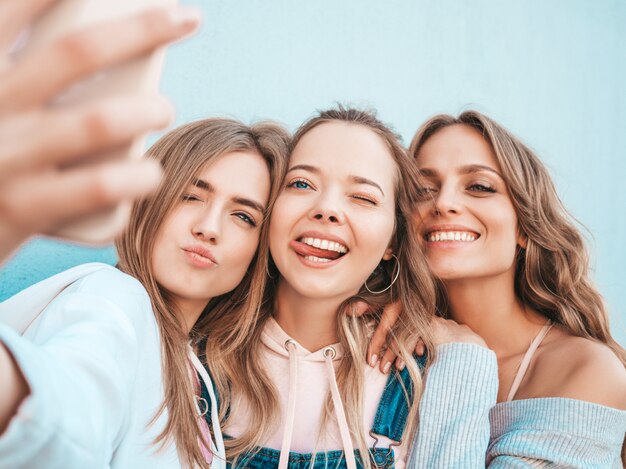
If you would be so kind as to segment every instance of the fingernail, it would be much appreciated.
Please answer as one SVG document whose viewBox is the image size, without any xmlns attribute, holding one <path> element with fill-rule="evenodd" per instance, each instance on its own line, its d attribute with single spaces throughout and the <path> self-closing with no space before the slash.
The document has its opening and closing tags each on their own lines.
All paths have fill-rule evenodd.
<svg viewBox="0 0 626 469">
<path fill-rule="evenodd" d="M 387 362 L 384 366 L 383 369 L 383 373 L 387 374 L 388 373 L 389 373 L 391 366 L 391 362 Z"/>
<path fill-rule="evenodd" d="M 378 356 L 375 354 L 373 354 L 370 358 L 369 363 L 370 367 L 374 368 L 378 360 Z"/>
<path fill-rule="evenodd" d="M 188 29 L 191 30 L 196 28 L 200 23 L 202 19 L 202 11 L 197 8 L 185 6 L 181 6 L 170 10 L 170 17 L 174 24 L 179 27 L 186 30 Z"/>
<path fill-rule="evenodd" d="M 398 359 L 397 365 L 397 369 L 400 371 L 401 371 L 405 368 L 406 364 L 405 363 L 402 359 Z"/>
</svg>

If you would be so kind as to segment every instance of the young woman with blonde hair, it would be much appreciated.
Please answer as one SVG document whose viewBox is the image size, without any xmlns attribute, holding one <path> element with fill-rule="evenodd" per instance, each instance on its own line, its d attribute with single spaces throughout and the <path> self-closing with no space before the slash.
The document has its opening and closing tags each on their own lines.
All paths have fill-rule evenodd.
<svg viewBox="0 0 626 469">
<path fill-rule="evenodd" d="M 437 308 L 440 315 L 468 326 L 482 338 L 497 356 L 499 381 L 497 403 L 490 411 L 491 437 L 486 451 L 488 467 L 573 467 L 618 468 L 626 461 L 622 450 L 626 428 L 626 352 L 610 335 L 607 311 L 601 297 L 589 278 L 589 262 L 583 238 L 562 205 L 547 170 L 534 153 L 503 127 L 477 111 L 467 111 L 457 117 L 442 115 L 430 119 L 418 131 L 409 148 L 424 179 L 423 197 L 416 207 L 419 238 L 431 269 L 440 281 L 437 290 Z M 457 432 L 474 409 L 470 407 L 445 415 L 450 432 Z M 467 442 L 458 440 L 442 450 L 452 452 L 467 450 Z M 423 413 L 423 423 L 436 426 L 440 416 Z M 440 408 L 448 405 L 441 399 Z"/>
<path fill-rule="evenodd" d="M 224 314 L 258 304 L 265 281 L 267 250 L 258 250 L 259 242 L 266 243 L 267 231 L 264 223 L 281 182 L 289 140 L 286 132 L 276 124 L 262 123 L 250 127 L 228 119 L 208 119 L 181 126 L 165 135 L 149 151 L 147 156 L 162 164 L 164 175 L 161 186 L 153 196 L 135 204 L 128 229 L 118 240 L 119 270 L 99 264 L 79 266 L 27 289 L 0 306 L 0 316 L 10 319 L 23 337 L 6 325 L 0 325 L 0 347 L 5 347 L 14 358 L 12 373 L 3 372 L 2 385 L 20 384 L 21 393 L 9 403 L 6 395 L 1 396 L 0 437 L 0 465 L 4 467 L 217 467 L 223 467 L 224 452 L 216 413 L 209 422 L 210 431 L 201 415 L 209 405 L 197 395 L 194 367 L 201 368 L 188 343 L 198 338 L 197 320 L 213 312 Z M 199 374 L 210 383 L 210 378 L 203 371 Z"/>
<path fill-rule="evenodd" d="M 270 220 L 271 280 L 267 283 L 259 310 L 236 311 L 211 317 L 204 325 L 208 333 L 205 359 L 216 387 L 228 461 L 234 467 L 258 468 L 343 467 L 404 467 L 408 448 L 417 427 L 418 403 L 422 393 L 424 365 L 447 353 L 434 353 L 429 327 L 434 316 L 435 288 L 419 246 L 412 211 L 418 195 L 418 181 L 414 165 L 394 133 L 369 113 L 342 107 L 318 114 L 295 133 L 285 179 Z M 408 312 L 394 330 L 400 354 L 406 365 L 402 372 L 388 375 L 366 366 L 364 358 L 369 336 L 379 318 L 372 312 L 360 318 L 349 314 L 358 298 L 380 306 L 397 299 Z M 480 346 L 470 345 L 463 352 L 476 362 L 489 366 L 490 352 Z M 428 359 L 414 359 L 411 349 L 416 337 L 422 337 L 429 352 Z"/>
</svg>

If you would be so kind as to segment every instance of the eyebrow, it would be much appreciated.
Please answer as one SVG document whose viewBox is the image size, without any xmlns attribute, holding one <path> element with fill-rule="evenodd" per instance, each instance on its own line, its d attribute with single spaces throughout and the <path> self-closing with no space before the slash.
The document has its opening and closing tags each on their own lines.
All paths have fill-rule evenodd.
<svg viewBox="0 0 626 469">
<path fill-rule="evenodd" d="M 464 174 L 471 174 L 485 171 L 493 173 L 503 179 L 499 172 L 489 166 L 477 164 L 472 164 L 464 166 L 459 169 L 459 173 Z M 433 177 L 439 174 L 437 170 L 429 168 L 418 169 L 422 175 L 429 177 Z"/>
<path fill-rule="evenodd" d="M 360 176 L 352 175 L 348 178 L 355 183 L 360 184 L 364 184 L 369 185 L 376 188 L 380 191 L 383 196 L 385 196 L 384 192 L 380 185 L 373 181 L 367 178 Z M 314 166 L 301 164 L 303 165 L 296 165 L 292 167 L 288 170 L 288 173 L 297 170 L 304 170 L 316 174 L 320 174 L 320 169 Z"/>
<path fill-rule="evenodd" d="M 236 196 L 231 198 L 232 201 L 238 204 L 246 206 L 251 208 L 263 214 L 265 213 L 265 207 L 261 204 L 251 199 L 239 196 Z M 206 191 L 210 193 L 214 193 L 215 189 L 210 183 L 201 179 L 196 179 L 192 182 L 194 186 L 202 190 Z"/>
</svg>

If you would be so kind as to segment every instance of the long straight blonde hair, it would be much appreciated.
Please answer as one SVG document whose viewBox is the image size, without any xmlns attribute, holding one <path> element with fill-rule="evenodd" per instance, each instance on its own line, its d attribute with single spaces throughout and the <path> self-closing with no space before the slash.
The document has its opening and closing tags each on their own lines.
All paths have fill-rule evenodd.
<svg viewBox="0 0 626 469">
<path fill-rule="evenodd" d="M 270 173 L 272 193 L 277 192 L 283 173 L 289 141 L 288 133 L 277 124 L 267 122 L 249 126 L 230 119 L 211 118 L 190 123 L 177 128 L 165 135 L 148 150 L 147 157 L 162 163 L 164 179 L 156 193 L 134 205 L 129 226 L 116 242 L 119 259 L 119 268 L 140 281 L 149 294 L 161 337 L 164 401 L 153 421 L 167 410 L 167 424 L 154 443 L 164 445 L 174 442 L 183 463 L 190 467 L 210 467 L 203 457 L 198 441 L 203 441 L 194 401 L 194 393 L 189 376 L 189 367 L 186 348 L 189 340 L 199 340 L 203 319 L 217 310 L 221 314 L 241 305 L 260 302 L 262 289 L 266 276 L 267 250 L 259 250 L 252 261 L 242 282 L 231 292 L 212 299 L 189 335 L 185 331 L 184 322 L 170 295 L 156 280 L 151 266 L 155 237 L 163 221 L 180 201 L 186 188 L 205 167 L 229 152 L 252 151 L 262 156 L 266 162 Z"/>
<path fill-rule="evenodd" d="M 404 390 L 410 408 L 405 435 L 412 435 L 417 423 L 417 408 L 422 388 L 422 377 L 411 352 L 406 345 L 417 337 L 422 337 L 433 360 L 433 350 L 429 324 L 434 315 L 435 287 L 424 257 L 420 250 L 412 210 L 418 196 L 419 180 L 415 165 L 400 142 L 399 137 L 369 112 L 340 107 L 321 113 L 301 126 L 295 134 L 291 147 L 292 152 L 302 137 L 315 127 L 328 122 L 339 122 L 366 127 L 378 135 L 385 143 L 397 166 L 395 188 L 396 207 L 395 228 L 392 244 L 401 266 L 400 274 L 392 289 L 380 295 L 372 295 L 363 287 L 357 296 L 346 300 L 340 307 L 337 314 L 338 337 L 346 352 L 337 371 L 337 380 L 352 437 L 356 440 L 364 467 L 371 468 L 362 413 L 365 384 L 364 369 L 369 327 L 367 322 L 379 322 L 382 306 L 398 300 L 405 311 L 391 333 L 397 339 L 400 355 L 405 361 L 411 380 L 410 388 Z M 208 324 L 207 360 L 222 400 L 220 413 L 223 424 L 228 425 L 227 411 L 233 393 L 242 397 L 250 409 L 250 424 L 242 436 L 226 441 L 229 460 L 235 460 L 245 454 L 253 453 L 276 428 L 279 405 L 276 390 L 260 361 L 261 333 L 266 322 L 273 314 L 279 274 L 272 262 L 269 267 L 271 278 L 265 286 L 262 303 L 257 311 L 232 312 Z M 395 261 L 382 261 L 368 280 L 369 287 L 375 291 L 381 290 L 391 282 Z M 356 299 L 363 299 L 375 306 L 375 312 L 365 317 L 358 318 L 348 313 Z M 332 401 L 328 398 L 321 420 L 322 431 L 332 408 Z"/>
<path fill-rule="evenodd" d="M 597 341 L 606 344 L 626 367 L 626 351 L 615 341 L 610 332 L 608 314 L 602 297 L 591 281 L 589 274 L 589 257 L 583 237 L 560 200 L 548 171 L 534 152 L 507 130 L 491 119 L 476 111 L 465 111 L 456 118 L 449 115 L 438 115 L 424 123 L 413 138 L 409 151 L 414 158 L 418 157 L 420 150 L 427 140 L 441 130 L 452 125 L 465 125 L 476 129 L 492 147 L 517 214 L 519 226 L 527 238 L 527 248 L 517 250 L 514 290 L 520 301 L 561 326 L 573 335 Z M 438 308 L 444 312 L 448 310 L 445 291 L 440 287 L 438 291 Z M 622 451 L 622 460 L 626 464 L 626 446 Z"/>
</svg>

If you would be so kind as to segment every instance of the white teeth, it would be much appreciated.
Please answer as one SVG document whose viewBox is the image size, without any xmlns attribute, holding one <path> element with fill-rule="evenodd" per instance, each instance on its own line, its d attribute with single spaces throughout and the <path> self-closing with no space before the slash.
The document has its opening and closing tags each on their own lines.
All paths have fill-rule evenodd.
<svg viewBox="0 0 626 469">
<path fill-rule="evenodd" d="M 310 261 L 323 263 L 330 262 L 330 259 L 315 257 L 317 256 L 305 256 L 305 260 L 306 259 Z"/>
<path fill-rule="evenodd" d="M 469 232 L 462 232 L 442 231 L 438 231 L 429 233 L 428 237 L 428 241 L 432 242 L 445 241 L 463 241 L 470 242 L 476 240 L 476 234 Z"/>
<path fill-rule="evenodd" d="M 337 252 L 342 254 L 347 252 L 347 247 L 337 242 L 331 241 L 324 239 L 307 237 L 300 239 L 300 242 L 318 248 L 332 251 Z"/>
</svg>

